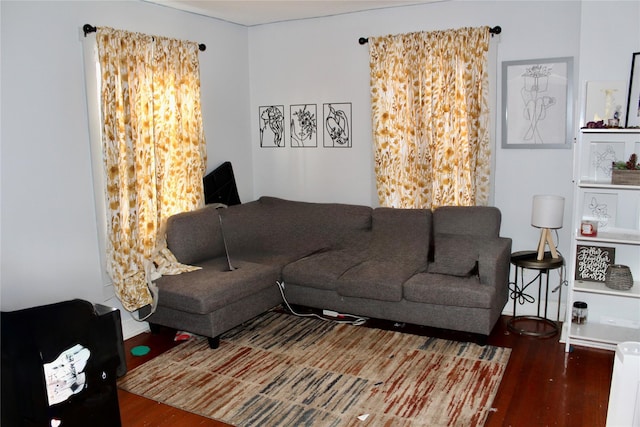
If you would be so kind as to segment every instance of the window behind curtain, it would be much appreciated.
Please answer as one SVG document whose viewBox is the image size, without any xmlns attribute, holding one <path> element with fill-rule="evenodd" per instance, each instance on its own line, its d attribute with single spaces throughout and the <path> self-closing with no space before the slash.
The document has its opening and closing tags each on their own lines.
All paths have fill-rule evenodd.
<svg viewBox="0 0 640 427">
<path fill-rule="evenodd" d="M 155 301 L 149 289 L 155 289 L 152 280 L 160 274 L 174 274 L 194 268 L 180 265 L 166 248 L 164 225 L 166 218 L 176 213 L 203 206 L 202 180 L 206 165 L 206 149 L 200 109 L 198 47 L 195 43 L 98 27 L 95 46 L 85 49 L 87 64 L 96 66 L 97 108 L 93 108 L 93 90 L 88 90 L 94 181 L 101 256 L 116 293 L 125 309 L 132 311 Z M 87 73 L 87 88 L 91 87 L 92 73 Z"/>
</svg>

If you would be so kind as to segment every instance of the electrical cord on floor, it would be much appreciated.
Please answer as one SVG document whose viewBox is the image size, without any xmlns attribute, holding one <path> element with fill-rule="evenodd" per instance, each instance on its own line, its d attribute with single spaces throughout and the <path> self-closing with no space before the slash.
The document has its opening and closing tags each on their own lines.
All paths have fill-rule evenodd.
<svg viewBox="0 0 640 427">
<path fill-rule="evenodd" d="M 290 305 L 286 298 L 284 291 L 285 286 L 284 282 L 276 281 L 276 283 L 280 291 L 284 303 L 289 311 L 294 315 L 300 317 L 314 317 L 326 321 L 331 321 L 337 323 L 351 324 L 357 326 L 363 325 L 369 318 L 346 314 L 336 313 L 339 318 L 329 318 L 319 315 L 315 313 L 297 313 Z"/>
</svg>

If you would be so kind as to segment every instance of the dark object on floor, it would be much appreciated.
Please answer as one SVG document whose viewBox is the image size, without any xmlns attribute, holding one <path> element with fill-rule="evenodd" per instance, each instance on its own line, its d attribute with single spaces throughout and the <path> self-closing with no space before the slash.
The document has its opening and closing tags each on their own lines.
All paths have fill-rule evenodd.
<svg viewBox="0 0 640 427">
<path fill-rule="evenodd" d="M 1 312 L 2 394 L 2 425 L 16 427 L 48 426 L 59 425 L 66 427 L 83 426 L 116 427 L 121 425 L 116 382 L 116 377 L 126 372 L 126 366 L 119 310 L 80 300 L 72 300 L 53 304 L 10 312 Z"/>
<path fill-rule="evenodd" d="M 224 204 L 228 206 L 240 204 L 240 199 L 238 193 L 232 165 L 228 160 L 222 164 L 207 175 L 203 180 L 205 200 L 205 204 L 220 203 Z"/>
</svg>

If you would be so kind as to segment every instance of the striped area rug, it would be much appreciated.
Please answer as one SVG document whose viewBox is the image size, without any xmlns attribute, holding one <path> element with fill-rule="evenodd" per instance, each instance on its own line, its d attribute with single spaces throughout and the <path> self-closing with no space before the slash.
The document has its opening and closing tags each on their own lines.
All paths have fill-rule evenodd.
<svg viewBox="0 0 640 427">
<path fill-rule="evenodd" d="M 508 361 L 511 349 L 456 342 L 308 318 L 300 318 L 276 312 L 269 312 L 223 335 L 219 349 L 210 350 L 206 339 L 192 339 L 134 369 L 119 381 L 119 388 L 188 411 L 237 426 L 483 426 Z"/>
</svg>

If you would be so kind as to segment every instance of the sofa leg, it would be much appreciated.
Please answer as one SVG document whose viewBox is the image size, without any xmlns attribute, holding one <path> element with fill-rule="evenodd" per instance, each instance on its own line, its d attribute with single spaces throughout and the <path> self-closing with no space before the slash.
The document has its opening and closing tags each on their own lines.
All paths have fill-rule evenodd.
<svg viewBox="0 0 640 427">
<path fill-rule="evenodd" d="M 476 342 L 479 345 L 483 347 L 487 345 L 488 343 L 489 336 L 485 335 L 477 335 Z"/>
<path fill-rule="evenodd" d="M 219 336 L 213 337 L 215 338 L 207 337 L 210 349 L 216 349 L 219 347 L 220 343 L 220 338 Z"/>
<path fill-rule="evenodd" d="M 160 333 L 160 330 L 161 326 L 157 324 L 153 323 L 149 323 L 150 331 L 152 334 L 156 334 Z"/>
</svg>

